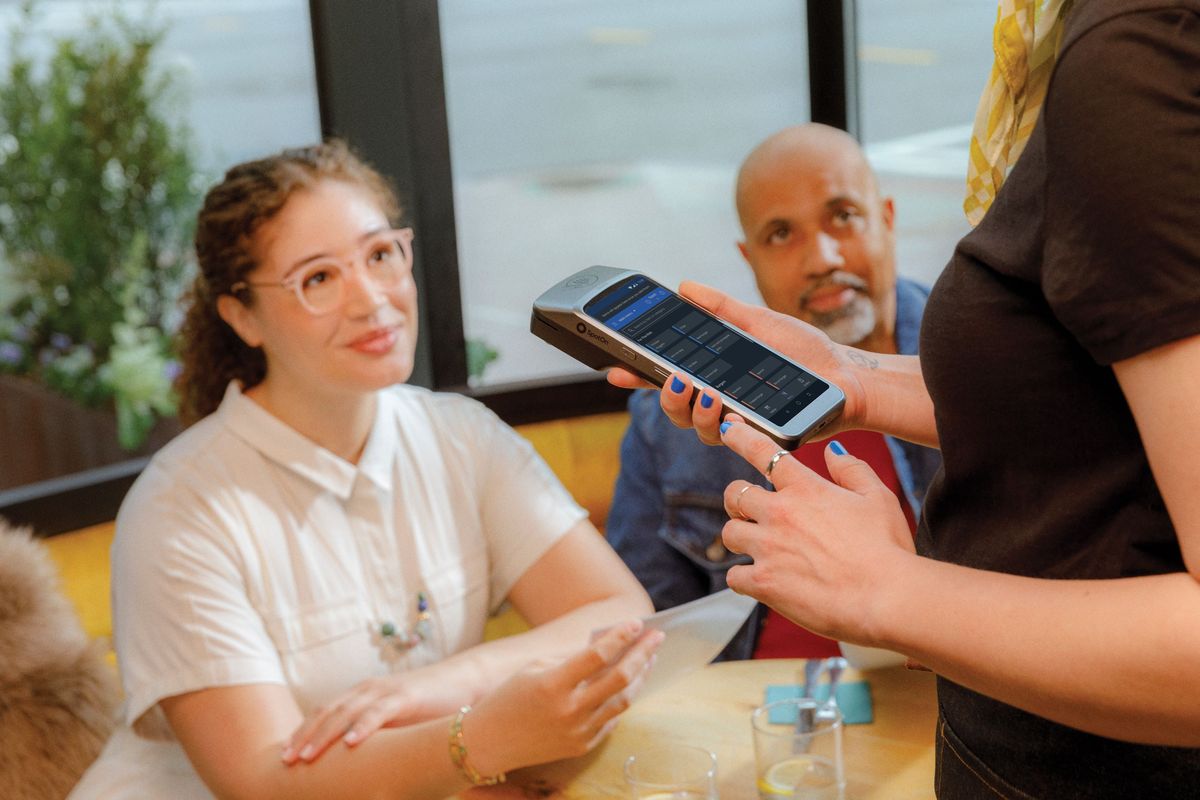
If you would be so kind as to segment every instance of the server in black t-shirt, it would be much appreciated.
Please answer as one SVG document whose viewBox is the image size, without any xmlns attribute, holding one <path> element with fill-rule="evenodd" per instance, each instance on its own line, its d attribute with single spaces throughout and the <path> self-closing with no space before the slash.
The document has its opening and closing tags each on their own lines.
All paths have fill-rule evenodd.
<svg viewBox="0 0 1200 800">
<path fill-rule="evenodd" d="M 683 293 L 841 386 L 848 398 L 839 429 L 866 428 L 941 447 L 945 466 L 929 490 L 915 552 L 896 502 L 866 465 L 832 442 L 826 456 L 834 482 L 823 481 L 791 459 L 780 460 L 772 475 L 777 493 L 735 482 L 726 490 L 726 507 L 750 518 L 726 525 L 724 544 L 756 561 L 728 572 L 728 584 L 765 602 L 800 624 L 831 637 L 903 651 L 939 674 L 937 793 L 942 798 L 1166 798 L 1200 796 L 1200 138 L 1200 0 L 1076 0 L 1067 17 L 1037 125 L 983 220 L 959 245 L 932 293 L 921 332 L 920 357 L 883 356 L 833 344 L 812 327 L 687 284 Z M 661 397 L 669 416 L 712 444 L 721 439 L 763 471 L 777 448 L 736 420 L 719 434 L 717 408 L 688 410 L 689 391 Z"/>
</svg>

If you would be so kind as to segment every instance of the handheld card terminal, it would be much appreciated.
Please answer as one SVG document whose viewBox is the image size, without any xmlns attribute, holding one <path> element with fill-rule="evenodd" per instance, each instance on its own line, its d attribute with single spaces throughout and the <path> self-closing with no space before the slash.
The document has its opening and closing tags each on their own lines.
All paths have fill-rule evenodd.
<svg viewBox="0 0 1200 800">
<path fill-rule="evenodd" d="M 593 369 L 620 365 L 661 387 L 673 370 L 690 374 L 699 389 L 709 388 L 720 397 L 726 411 L 734 411 L 787 449 L 794 449 L 840 413 L 845 399 L 841 390 L 737 328 L 725 322 L 636 271 L 593 265 L 557 283 L 534 301 L 530 331 Z"/>
</svg>

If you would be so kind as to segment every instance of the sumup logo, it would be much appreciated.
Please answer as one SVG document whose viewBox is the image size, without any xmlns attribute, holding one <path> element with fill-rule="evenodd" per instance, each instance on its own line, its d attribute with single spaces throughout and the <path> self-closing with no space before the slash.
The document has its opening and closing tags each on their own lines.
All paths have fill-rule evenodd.
<svg viewBox="0 0 1200 800">
<path fill-rule="evenodd" d="M 595 333 L 591 330 L 583 323 L 577 323 L 577 330 L 580 334 L 584 334 L 591 338 L 596 339 L 605 345 L 609 344 L 607 338 L 602 335 Z"/>
</svg>

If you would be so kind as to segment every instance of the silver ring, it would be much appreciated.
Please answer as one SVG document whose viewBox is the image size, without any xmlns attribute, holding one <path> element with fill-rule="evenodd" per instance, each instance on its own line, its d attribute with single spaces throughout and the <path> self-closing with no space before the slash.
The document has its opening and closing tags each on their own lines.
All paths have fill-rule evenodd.
<svg viewBox="0 0 1200 800">
<path fill-rule="evenodd" d="M 745 492 L 752 488 L 753 484 L 748 483 L 735 495 L 734 508 L 736 515 L 736 519 L 747 520 L 750 518 L 741 510 L 741 499 Z"/>
<path fill-rule="evenodd" d="M 780 449 L 772 456 L 765 470 L 764 475 L 769 482 L 773 471 L 780 459 L 790 455 L 789 451 L 782 449 Z"/>
</svg>

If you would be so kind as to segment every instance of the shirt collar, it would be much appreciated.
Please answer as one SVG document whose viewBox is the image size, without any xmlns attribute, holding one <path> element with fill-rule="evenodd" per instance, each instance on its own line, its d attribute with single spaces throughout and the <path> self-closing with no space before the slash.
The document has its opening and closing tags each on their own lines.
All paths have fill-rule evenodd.
<svg viewBox="0 0 1200 800">
<path fill-rule="evenodd" d="M 358 465 L 358 470 L 385 492 L 392 492 L 394 467 L 398 443 L 398 433 L 395 421 L 396 413 L 394 406 L 396 402 L 395 391 L 385 390 L 377 393 L 377 405 L 374 423 Z"/>
<path fill-rule="evenodd" d="M 391 461 L 394 456 L 396 431 L 390 422 L 389 392 L 381 392 L 374 423 L 358 465 L 352 464 L 313 442 L 244 395 L 237 381 L 231 381 L 217 413 L 220 421 L 235 434 L 264 456 L 346 501 L 351 496 L 355 481 L 360 473 L 384 490 L 390 492 L 392 487 Z"/>
</svg>

